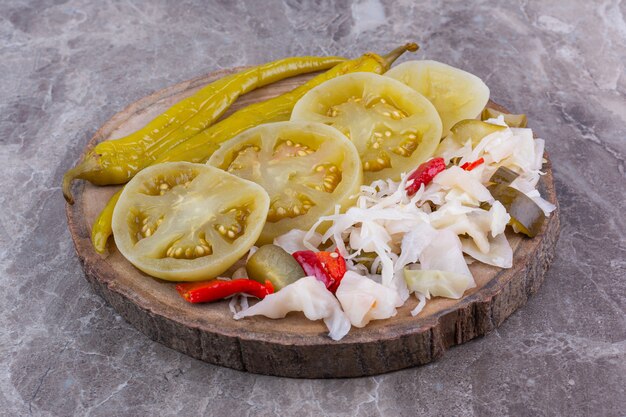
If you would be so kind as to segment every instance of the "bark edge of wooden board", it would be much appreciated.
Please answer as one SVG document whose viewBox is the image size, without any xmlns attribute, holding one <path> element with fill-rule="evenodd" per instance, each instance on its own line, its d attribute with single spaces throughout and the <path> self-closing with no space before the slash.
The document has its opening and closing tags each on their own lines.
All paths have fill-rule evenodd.
<svg viewBox="0 0 626 417">
<path fill-rule="evenodd" d="M 278 320 L 256 317 L 235 321 L 225 302 L 198 306 L 187 303 L 174 292 L 173 284 L 149 278 L 131 266 L 113 246 L 108 257 L 99 256 L 90 245 L 90 228 L 95 216 L 118 187 L 96 187 L 82 182 L 75 187 L 76 204 L 66 206 L 67 219 L 74 245 L 87 279 L 97 294 L 103 298 L 125 319 L 148 337 L 173 349 L 206 362 L 252 373 L 301 378 L 322 378 L 355 377 L 379 374 L 428 363 L 442 356 L 447 349 L 491 332 L 520 307 L 538 290 L 553 259 L 559 232 L 559 214 L 550 160 L 539 185 L 542 196 L 557 206 L 557 210 L 547 219 L 540 234 L 531 240 L 511 235 L 514 257 L 513 268 L 504 270 L 482 265 L 471 267 L 479 285 L 460 300 L 433 299 L 421 315 L 414 318 L 408 312 L 417 303 L 412 297 L 394 318 L 374 322 L 362 329 L 353 328 L 343 340 L 336 342 L 328 338 L 326 328 L 321 323 L 308 321 L 300 314 L 290 314 L 286 319 Z M 241 67 L 218 71 L 171 86 L 139 100 L 115 115 L 97 131 L 86 147 L 85 152 L 103 139 L 120 136 L 138 128 L 161 111 L 216 78 L 233 73 Z M 256 91 L 241 97 L 231 110 L 284 92 L 308 79 L 311 75 L 292 78 Z M 502 111 L 501 106 L 491 102 L 487 105 Z"/>
</svg>

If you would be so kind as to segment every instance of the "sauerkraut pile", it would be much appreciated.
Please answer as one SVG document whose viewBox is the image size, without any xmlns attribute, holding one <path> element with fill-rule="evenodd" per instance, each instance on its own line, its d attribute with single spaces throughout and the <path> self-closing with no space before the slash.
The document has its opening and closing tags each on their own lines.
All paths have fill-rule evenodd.
<svg viewBox="0 0 626 417">
<path fill-rule="evenodd" d="M 504 230 L 510 223 L 514 232 L 524 227 L 512 217 L 503 203 L 493 196 L 493 176 L 500 167 L 507 168 L 517 175 L 507 186 L 524 195 L 538 206 L 546 218 L 556 207 L 541 197 L 537 188 L 544 159 L 544 139 L 534 139 L 532 129 L 508 127 L 500 115 L 485 122 L 504 127 L 489 134 L 476 143 L 469 140 L 462 144 L 450 135 L 441 142 L 434 157 L 443 159 L 447 167 L 434 176 L 428 185 L 421 184 L 414 194 L 407 192 L 414 183 L 410 172 L 402 175 L 401 181 L 379 180 L 362 187 L 353 207 L 342 213 L 337 209 L 335 214 L 323 217 L 309 230 L 293 230 L 275 239 L 274 244 L 291 253 L 302 250 L 336 251 L 346 259 L 348 269 L 334 295 L 313 276 L 302 278 L 251 306 L 245 295 L 234 297 L 230 304 L 235 319 L 258 315 L 279 319 L 292 311 L 301 311 L 309 320 L 324 320 L 332 339 L 341 340 L 353 327 L 364 327 L 371 321 L 394 317 L 412 294 L 420 301 L 410 314 L 417 316 L 432 297 L 460 298 L 477 285 L 468 265 L 476 261 L 502 268 L 511 268 L 513 261 L 513 252 Z M 245 268 L 236 272 L 237 278 L 245 274 Z M 473 164 L 471 171 L 463 168 Z"/>
</svg>

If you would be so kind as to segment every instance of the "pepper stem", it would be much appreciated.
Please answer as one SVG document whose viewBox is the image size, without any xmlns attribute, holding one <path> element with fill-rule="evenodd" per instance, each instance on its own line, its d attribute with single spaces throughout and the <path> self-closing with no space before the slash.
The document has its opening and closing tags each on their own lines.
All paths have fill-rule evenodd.
<svg viewBox="0 0 626 417">
<path fill-rule="evenodd" d="M 71 189 L 72 188 L 72 184 L 77 175 L 77 167 L 76 167 L 69 170 L 64 174 L 62 182 L 62 189 L 63 195 L 65 199 L 70 205 L 74 205 L 74 201 Z"/>
<path fill-rule="evenodd" d="M 97 162 L 93 158 L 88 155 L 83 161 L 73 168 L 70 169 L 64 174 L 62 182 L 62 191 L 64 196 L 66 200 L 70 205 L 74 205 L 74 201 L 72 193 L 72 184 L 75 179 L 81 178 L 82 175 L 86 173 L 91 172 L 100 168 Z"/>
<path fill-rule="evenodd" d="M 394 49 L 390 52 L 382 57 L 383 59 L 383 64 L 388 70 L 395 60 L 400 57 L 403 53 L 407 51 L 411 52 L 415 52 L 419 49 L 419 45 L 415 43 L 411 42 Z"/>
</svg>

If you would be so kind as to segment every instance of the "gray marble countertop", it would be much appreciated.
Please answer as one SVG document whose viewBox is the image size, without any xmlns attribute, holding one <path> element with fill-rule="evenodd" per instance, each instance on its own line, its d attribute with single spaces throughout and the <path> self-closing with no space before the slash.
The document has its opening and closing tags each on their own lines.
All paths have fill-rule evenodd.
<svg viewBox="0 0 626 417">
<path fill-rule="evenodd" d="M 3 0 L 0 7 L 0 170 L 6 186 L 1 195 L 0 264 L 0 416 L 278 415 L 493 416 L 626 416 L 626 270 L 624 154 L 626 150 L 626 6 L 620 1 L 607 0 L 468 2 L 422 5 L 414 1 L 227 1 L 45 1 Z M 528 113 L 531 126 L 545 140 L 553 162 L 562 215 L 562 230 L 555 260 L 540 291 L 492 334 L 448 351 L 442 359 L 430 365 L 374 377 L 344 380 L 293 380 L 249 374 L 205 364 L 152 342 L 125 322 L 92 291 L 85 280 L 69 236 L 59 184 L 63 172 L 75 162 L 85 144 L 101 124 L 126 105 L 165 86 L 221 68 L 256 63 L 297 54 L 342 54 L 355 56 L 366 50 L 385 51 L 408 39 L 423 44 L 419 57 L 440 60 L 480 75 L 490 87 L 493 99 L 514 111 Z"/>
</svg>

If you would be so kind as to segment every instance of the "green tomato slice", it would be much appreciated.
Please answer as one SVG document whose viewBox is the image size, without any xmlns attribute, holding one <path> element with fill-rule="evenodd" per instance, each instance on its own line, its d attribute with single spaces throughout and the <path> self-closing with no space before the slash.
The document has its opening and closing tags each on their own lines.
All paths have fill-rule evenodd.
<svg viewBox="0 0 626 417">
<path fill-rule="evenodd" d="M 352 73 L 330 80 L 309 91 L 296 103 L 290 120 L 304 120 L 323 123 L 334 127 L 349 137 L 356 147 L 362 162 L 365 183 L 369 184 L 374 180 L 391 178 L 398 181 L 402 172 L 408 172 L 432 156 L 441 137 L 442 125 L 436 110 L 426 98 L 400 82 L 387 77 L 369 73 Z"/>
<path fill-rule="evenodd" d="M 441 118 L 443 125 L 443 135 L 446 136 L 454 125 L 461 120 L 477 118 L 489 100 L 490 92 L 485 83 L 478 77 L 470 73 L 437 61 L 425 60 L 416 60 L 408 61 L 394 67 L 385 73 L 385 76 L 398 80 L 420 93 L 433 103 Z"/>
<path fill-rule="evenodd" d="M 151 166 L 141 171 L 126 185 L 113 212 L 112 226 L 116 245 L 124 257 L 136 267 L 149 275 L 171 281 L 194 281 L 214 278 L 228 269 L 254 245 L 262 230 L 269 206 L 269 197 L 261 186 L 210 166 L 185 162 L 173 162 Z"/>
<path fill-rule="evenodd" d="M 293 229 L 307 230 L 322 216 L 332 214 L 337 204 L 343 209 L 352 205 L 362 183 L 361 165 L 355 146 L 339 131 L 319 123 L 297 122 L 279 122 L 261 125 L 246 131 L 225 143 L 212 155 L 207 164 L 217 167 L 237 176 L 254 182 L 262 186 L 270 196 L 270 206 L 265 226 L 257 244 L 272 243 L 274 238 Z"/>
</svg>

